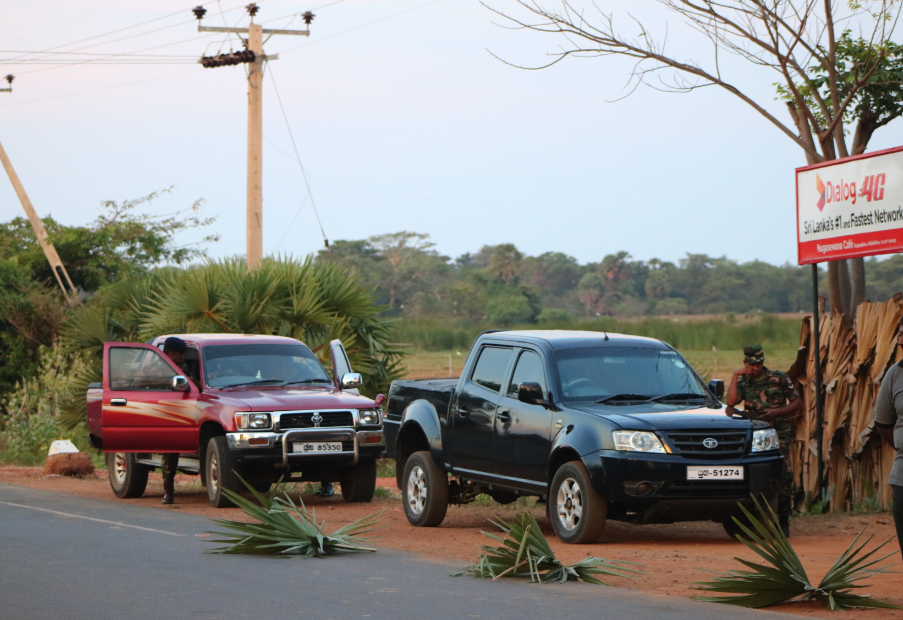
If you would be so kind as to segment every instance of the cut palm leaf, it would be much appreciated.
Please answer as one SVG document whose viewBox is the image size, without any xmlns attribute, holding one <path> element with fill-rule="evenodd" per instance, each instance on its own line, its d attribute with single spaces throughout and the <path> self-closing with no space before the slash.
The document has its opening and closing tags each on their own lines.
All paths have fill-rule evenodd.
<svg viewBox="0 0 903 620">
<path fill-rule="evenodd" d="M 591 556 L 571 565 L 565 565 L 557 559 L 533 516 L 526 512 L 519 515 L 510 523 L 500 520 L 491 522 L 507 534 L 507 538 L 485 532 L 483 534 L 501 543 L 499 547 L 483 546 L 480 560 L 457 575 L 468 574 L 478 577 L 496 580 L 508 576 L 520 576 L 529 575 L 531 582 L 564 582 L 570 579 L 582 580 L 588 583 L 610 585 L 600 580 L 598 576 L 622 577 L 639 571 L 628 568 L 622 565 L 636 565 L 629 562 L 615 561 Z"/>
<path fill-rule="evenodd" d="M 299 509 L 288 496 L 264 495 L 258 492 L 242 479 L 241 481 L 253 495 L 260 505 L 225 488 L 221 491 L 246 514 L 258 522 L 245 522 L 222 519 L 212 519 L 214 523 L 234 532 L 207 532 L 219 537 L 206 542 L 228 545 L 220 548 L 206 550 L 205 553 L 224 554 L 277 554 L 281 556 L 296 556 L 309 557 L 340 553 L 375 552 L 375 549 L 360 546 L 373 536 L 367 536 L 379 526 L 379 512 L 344 526 L 329 534 L 324 533 L 325 521 L 318 525 L 315 510 L 308 513 L 302 501 Z"/>
<path fill-rule="evenodd" d="M 798 597 L 808 600 L 816 600 L 829 609 L 838 610 L 861 607 L 899 608 L 894 605 L 875 600 L 869 596 L 852 593 L 853 589 L 866 587 L 855 583 L 874 575 L 889 572 L 886 567 L 877 565 L 896 552 L 892 552 L 880 557 L 875 557 L 878 551 L 894 539 L 888 540 L 867 552 L 863 552 L 871 537 L 860 543 L 864 530 L 857 535 L 854 541 L 828 572 L 817 587 L 812 585 L 799 558 L 780 528 L 777 516 L 768 504 L 754 499 L 756 510 L 764 518 L 758 518 L 741 504 L 741 509 L 752 528 L 747 527 L 740 519 L 733 519 L 746 535 L 738 537 L 741 542 L 764 559 L 768 564 L 760 564 L 739 558 L 734 558 L 751 571 L 731 571 L 713 581 L 697 583 L 699 590 L 738 595 L 734 596 L 697 596 L 697 600 L 758 608 L 786 602 Z"/>
</svg>

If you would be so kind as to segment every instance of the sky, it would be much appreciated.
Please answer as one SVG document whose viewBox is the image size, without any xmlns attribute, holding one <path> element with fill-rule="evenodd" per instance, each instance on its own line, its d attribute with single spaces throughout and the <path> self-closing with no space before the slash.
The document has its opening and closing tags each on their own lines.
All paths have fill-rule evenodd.
<svg viewBox="0 0 903 620">
<path fill-rule="evenodd" d="M 668 94 L 642 86 L 625 99 L 630 64 L 616 58 L 570 59 L 542 71 L 517 70 L 495 57 L 523 66 L 543 65 L 562 42 L 553 36 L 502 28 L 500 18 L 475 0 L 262 0 L 256 21 L 270 28 L 303 28 L 302 22 L 279 18 L 313 9 L 311 37 L 273 36 L 264 49 L 280 58 L 268 63 L 264 89 L 264 252 L 304 256 L 324 246 L 273 85 L 277 88 L 328 240 L 357 239 L 404 230 L 427 233 L 440 253 L 453 257 L 498 243 L 514 243 L 523 253 L 566 252 L 585 264 L 624 249 L 637 259 L 677 260 L 691 252 L 740 260 L 796 263 L 794 168 L 806 164 L 801 150 L 756 112 L 722 90 L 706 88 L 687 94 Z M 3 6 L 0 59 L 41 50 L 123 53 L 172 54 L 171 64 L 1 66 L 0 74 L 16 74 L 12 93 L 0 93 L 0 139 L 39 214 L 72 225 L 85 225 L 99 216 L 101 201 L 134 199 L 171 186 L 174 190 L 145 209 L 154 214 L 172 213 L 204 198 L 203 214 L 218 217 L 212 229 L 222 239 L 208 248 L 213 258 L 245 253 L 247 85 L 243 66 L 202 69 L 195 59 L 230 47 L 222 35 L 198 34 L 191 1 L 169 0 L 32 0 Z M 629 9 L 680 56 L 706 61 L 712 52 L 685 26 L 651 0 L 630 0 Z M 724 68 L 733 81 L 783 121 L 787 110 L 773 98 L 776 75 L 729 57 Z M 246 25 L 245 0 L 208 3 L 204 25 Z M 9 182 L 0 176 L 0 222 L 24 213 Z M 903 145 L 903 120 L 877 131 L 869 151 Z M 597 0 L 626 30 L 632 28 L 622 0 Z M 514 0 L 486 0 L 494 9 L 516 11 Z M 178 242 L 193 243 L 201 233 L 184 233 Z M 65 47 L 57 47 L 120 29 L 125 30 Z"/>
</svg>

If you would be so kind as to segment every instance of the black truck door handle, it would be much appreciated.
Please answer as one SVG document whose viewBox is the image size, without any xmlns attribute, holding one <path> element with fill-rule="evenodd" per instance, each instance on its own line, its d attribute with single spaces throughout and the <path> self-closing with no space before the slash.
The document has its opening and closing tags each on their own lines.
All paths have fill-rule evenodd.
<svg viewBox="0 0 903 620">
<path fill-rule="evenodd" d="M 469 415 L 469 409 L 466 407 L 458 407 L 457 406 L 456 411 L 460 416 L 464 417 L 468 415 Z"/>
<path fill-rule="evenodd" d="M 506 410 L 505 410 L 497 412 L 497 417 L 501 422 L 506 423 L 511 420 L 510 419 L 510 412 Z"/>
</svg>

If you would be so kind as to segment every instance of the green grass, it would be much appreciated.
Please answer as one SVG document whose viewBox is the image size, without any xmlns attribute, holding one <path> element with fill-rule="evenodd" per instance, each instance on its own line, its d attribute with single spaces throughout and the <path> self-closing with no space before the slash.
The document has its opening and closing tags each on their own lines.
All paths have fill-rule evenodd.
<svg viewBox="0 0 903 620">
<path fill-rule="evenodd" d="M 396 477 L 396 465 L 395 460 L 386 458 L 377 460 L 377 477 Z"/>
<path fill-rule="evenodd" d="M 732 318 L 728 316 L 707 318 L 677 316 L 668 318 L 652 317 L 629 320 L 607 317 L 563 323 L 550 323 L 510 326 L 465 323 L 439 319 L 407 320 L 398 322 L 393 329 L 393 340 L 417 351 L 460 351 L 466 354 L 477 335 L 487 329 L 569 329 L 610 332 L 653 337 L 664 341 L 679 349 L 694 350 L 711 350 L 712 345 L 720 349 L 739 350 L 750 343 L 759 343 L 766 347 L 779 349 L 796 348 L 799 337 L 802 315 L 792 317 L 758 314 L 748 317 Z"/>
</svg>

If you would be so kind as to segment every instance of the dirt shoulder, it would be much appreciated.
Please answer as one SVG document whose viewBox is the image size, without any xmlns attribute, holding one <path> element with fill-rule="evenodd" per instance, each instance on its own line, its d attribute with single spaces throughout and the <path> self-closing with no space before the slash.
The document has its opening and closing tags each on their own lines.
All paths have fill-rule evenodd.
<svg viewBox="0 0 903 620">
<path fill-rule="evenodd" d="M 633 579 L 615 578 L 610 580 L 611 585 L 680 597 L 689 597 L 700 593 L 692 590 L 692 583 L 712 578 L 706 571 L 726 571 L 741 568 L 733 557 L 756 561 L 758 557 L 744 546 L 728 538 L 719 524 L 703 522 L 639 526 L 610 522 L 601 542 L 593 545 L 564 545 L 556 539 L 542 508 L 533 508 L 533 512 L 559 558 L 566 562 L 589 556 L 642 563 L 643 574 Z M 414 528 L 406 521 L 394 479 L 381 478 L 378 485 L 393 492 L 392 498 L 375 498 L 371 504 L 345 504 L 339 493 L 333 498 L 325 499 L 304 495 L 304 503 L 317 510 L 318 520 L 327 520 L 327 531 L 381 510 L 385 512 L 377 546 L 422 554 L 428 557 L 456 561 L 463 567 L 477 559 L 480 545 L 492 542 L 479 532 L 496 530 L 489 521 L 493 517 L 512 518 L 519 509 L 499 506 L 452 506 L 441 528 Z M 176 480 L 177 502 L 174 506 L 161 506 L 162 482 L 159 474 L 152 474 L 145 497 L 121 501 L 111 493 L 105 470 L 98 471 L 96 476 L 82 479 L 44 476 L 42 468 L 2 466 L 0 470 L 0 482 L 20 486 L 166 510 L 176 510 L 207 517 L 242 519 L 243 513 L 237 509 L 212 509 L 197 477 L 179 475 Z M 895 536 L 892 518 L 888 513 L 861 515 L 830 515 L 797 519 L 792 522 L 792 542 L 812 581 L 817 583 L 865 525 L 878 542 Z M 903 606 L 903 591 L 900 574 L 885 574 L 873 578 L 865 592 L 884 601 Z M 814 617 L 827 617 L 835 615 L 814 602 L 789 604 L 770 608 L 775 611 Z M 888 620 L 903 617 L 901 610 L 856 610 L 843 616 L 851 620 Z M 899 548 L 894 541 L 888 551 Z M 894 560 L 900 570 L 898 554 Z"/>
</svg>

